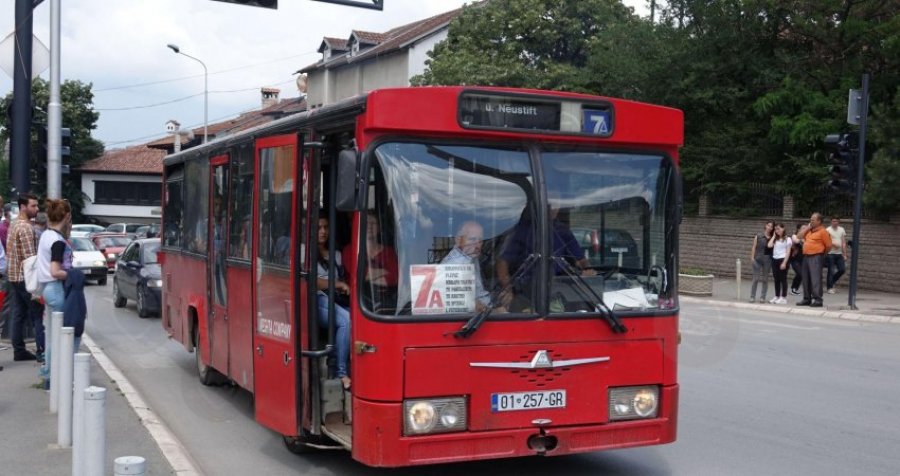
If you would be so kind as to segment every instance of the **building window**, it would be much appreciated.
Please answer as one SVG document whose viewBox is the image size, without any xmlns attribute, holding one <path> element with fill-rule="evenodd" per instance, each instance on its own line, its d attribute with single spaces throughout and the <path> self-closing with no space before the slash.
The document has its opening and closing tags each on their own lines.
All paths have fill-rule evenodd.
<svg viewBox="0 0 900 476">
<path fill-rule="evenodd" d="M 158 206 L 161 204 L 161 184 L 156 182 L 137 182 L 115 181 L 94 181 L 95 191 L 94 204 L 101 205 Z"/>
</svg>

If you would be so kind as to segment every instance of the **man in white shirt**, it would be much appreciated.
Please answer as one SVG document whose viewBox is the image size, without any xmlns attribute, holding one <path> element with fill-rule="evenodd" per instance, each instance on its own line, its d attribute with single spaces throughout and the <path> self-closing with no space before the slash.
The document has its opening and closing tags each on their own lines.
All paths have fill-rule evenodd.
<svg viewBox="0 0 900 476">
<path fill-rule="evenodd" d="M 844 228 L 840 226 L 840 219 L 836 216 L 831 217 L 831 225 L 825 229 L 831 237 L 831 241 L 832 245 L 826 256 L 827 270 L 827 277 L 826 281 L 827 287 L 827 293 L 831 294 L 835 293 L 834 287 L 836 283 L 845 272 L 845 262 L 847 258 L 846 232 Z"/>
</svg>

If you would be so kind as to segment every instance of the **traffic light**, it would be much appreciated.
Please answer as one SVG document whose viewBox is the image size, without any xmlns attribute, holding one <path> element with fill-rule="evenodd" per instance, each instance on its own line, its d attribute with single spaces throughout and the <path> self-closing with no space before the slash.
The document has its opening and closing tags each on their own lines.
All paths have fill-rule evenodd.
<svg viewBox="0 0 900 476">
<path fill-rule="evenodd" d="M 62 127 L 61 130 L 61 163 L 65 164 L 68 162 L 71 156 L 71 128 Z"/>
<path fill-rule="evenodd" d="M 231 3 L 264 8 L 277 9 L 278 0 L 215 0 L 227 3 Z"/>
<path fill-rule="evenodd" d="M 832 190 L 844 192 L 851 192 L 855 189 L 858 175 L 858 133 L 853 133 L 830 134 L 825 137 L 825 145 L 831 178 L 827 184 Z"/>
</svg>

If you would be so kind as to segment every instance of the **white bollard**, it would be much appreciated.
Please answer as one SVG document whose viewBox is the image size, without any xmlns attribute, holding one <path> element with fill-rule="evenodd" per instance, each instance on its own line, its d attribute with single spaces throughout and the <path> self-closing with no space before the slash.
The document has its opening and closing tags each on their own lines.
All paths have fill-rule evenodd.
<svg viewBox="0 0 900 476">
<path fill-rule="evenodd" d="M 741 262 L 740 258 L 736 258 L 736 278 L 737 300 L 740 301 L 741 299 L 742 291 L 741 282 L 742 278 L 741 273 L 742 271 L 741 266 Z"/>
<path fill-rule="evenodd" d="M 106 388 L 92 386 L 84 389 L 84 426 L 83 430 L 84 446 L 83 472 L 84 476 L 103 476 L 105 472 L 106 448 Z"/>
<path fill-rule="evenodd" d="M 84 391 L 90 384 L 90 354 L 86 353 L 78 353 L 74 355 L 74 369 L 73 416 L 72 439 L 73 446 L 72 455 L 72 472 L 73 476 L 82 476 L 84 473 L 83 463 L 84 439 Z"/>
<path fill-rule="evenodd" d="M 59 362 L 58 358 L 60 353 L 56 351 L 59 347 L 60 337 L 63 320 L 63 312 L 53 312 L 51 315 L 51 342 L 45 341 L 45 358 L 49 358 L 51 364 L 49 372 L 50 380 L 50 410 L 51 414 L 57 413 L 59 398 L 59 386 L 54 377 L 54 374 L 59 367 Z M 49 352 L 49 357 L 46 356 Z"/>
<path fill-rule="evenodd" d="M 114 459 L 114 476 L 144 476 L 146 469 L 146 462 L 145 458 L 138 456 L 125 456 Z"/>
<path fill-rule="evenodd" d="M 73 377 L 73 361 L 74 327 L 62 327 L 61 331 L 59 351 L 59 367 L 54 378 L 59 384 L 58 423 L 58 445 L 62 448 L 69 448 L 72 443 L 72 405 L 73 397 L 72 393 Z"/>
</svg>

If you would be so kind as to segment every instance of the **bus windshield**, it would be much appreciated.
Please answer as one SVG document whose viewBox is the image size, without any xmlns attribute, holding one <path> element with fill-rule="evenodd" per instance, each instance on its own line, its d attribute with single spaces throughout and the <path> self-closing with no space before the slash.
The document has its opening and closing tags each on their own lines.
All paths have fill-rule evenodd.
<svg viewBox="0 0 900 476">
<path fill-rule="evenodd" d="M 411 316 L 429 315 L 464 318 L 489 307 L 494 317 L 503 312 L 522 315 L 600 312 L 602 299 L 613 311 L 644 311 L 670 306 L 667 269 L 673 239 L 669 208 L 675 204 L 670 192 L 672 168 L 668 159 L 661 156 L 560 149 L 530 150 L 524 147 L 481 146 L 392 142 L 377 146 L 369 181 L 367 226 L 362 243 L 368 259 L 359 288 L 364 309 L 380 315 Z M 540 167 L 547 189 L 539 193 L 535 186 L 535 167 Z"/>
</svg>

